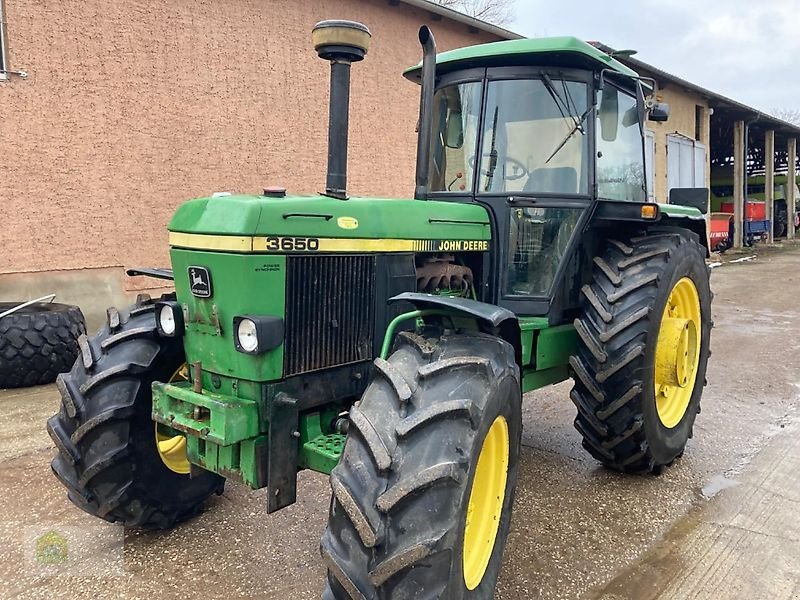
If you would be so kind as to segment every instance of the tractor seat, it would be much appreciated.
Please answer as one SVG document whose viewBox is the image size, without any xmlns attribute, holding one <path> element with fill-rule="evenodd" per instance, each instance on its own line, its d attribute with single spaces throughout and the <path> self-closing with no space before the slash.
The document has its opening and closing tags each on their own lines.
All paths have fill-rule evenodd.
<svg viewBox="0 0 800 600">
<path fill-rule="evenodd" d="M 571 167 L 556 167 L 552 168 L 540 168 L 531 172 L 523 189 L 524 192 L 561 193 L 567 193 L 569 194 L 578 193 L 578 175 L 576 170 Z"/>
</svg>

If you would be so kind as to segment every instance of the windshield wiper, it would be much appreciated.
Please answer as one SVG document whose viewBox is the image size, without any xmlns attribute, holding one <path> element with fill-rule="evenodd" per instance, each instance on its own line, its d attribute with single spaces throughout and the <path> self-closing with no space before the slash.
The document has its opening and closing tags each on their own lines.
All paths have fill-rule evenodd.
<svg viewBox="0 0 800 600">
<path fill-rule="evenodd" d="M 498 161 L 498 153 L 496 147 L 497 126 L 498 118 L 498 106 L 496 106 L 494 112 L 491 146 L 489 156 L 489 165 L 487 169 L 487 179 L 484 190 L 488 192 L 490 190 L 493 179 L 494 173 L 496 169 Z"/>
<path fill-rule="evenodd" d="M 547 165 L 553 157 L 562 149 L 577 131 L 580 131 L 582 135 L 585 133 L 582 127 L 583 123 L 592 109 L 587 109 L 580 117 L 575 119 L 575 124 L 574 126 L 560 143 L 549 156 L 545 162 Z"/>
<path fill-rule="evenodd" d="M 564 102 L 547 74 L 542 74 L 542 81 L 545 87 L 563 118 L 567 119 L 563 106 Z M 567 106 L 567 114 L 569 110 Z"/>
<path fill-rule="evenodd" d="M 548 74 L 544 73 L 542 76 L 542 80 L 548 92 L 555 103 L 563 119 L 571 119 L 579 129 L 581 125 L 581 121 L 573 111 L 568 100 L 566 100 L 560 95 Z M 565 87 L 565 91 L 567 94 L 570 101 L 571 99 L 567 90 Z"/>
</svg>

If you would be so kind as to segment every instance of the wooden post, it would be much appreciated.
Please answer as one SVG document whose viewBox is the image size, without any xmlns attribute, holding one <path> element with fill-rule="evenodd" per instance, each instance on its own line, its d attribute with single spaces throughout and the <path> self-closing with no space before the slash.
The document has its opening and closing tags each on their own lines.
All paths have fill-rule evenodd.
<svg viewBox="0 0 800 600">
<path fill-rule="evenodd" d="M 765 171 L 765 217 L 770 223 L 767 234 L 767 243 L 773 243 L 774 239 L 774 166 L 775 162 L 774 141 L 774 130 L 768 130 L 765 135 L 764 153 Z"/>
<path fill-rule="evenodd" d="M 735 122 L 734 127 L 734 142 L 733 153 L 734 163 L 733 167 L 734 171 L 733 185 L 734 189 L 734 233 L 733 248 L 742 248 L 744 238 L 743 234 L 744 224 L 743 214 L 744 198 L 744 182 L 745 164 L 744 135 L 744 121 L 740 120 Z"/>
<path fill-rule="evenodd" d="M 795 239 L 795 234 L 796 194 L 796 161 L 797 157 L 796 146 L 796 138 L 790 138 L 788 142 L 788 164 L 786 193 L 787 211 L 787 239 Z"/>
</svg>

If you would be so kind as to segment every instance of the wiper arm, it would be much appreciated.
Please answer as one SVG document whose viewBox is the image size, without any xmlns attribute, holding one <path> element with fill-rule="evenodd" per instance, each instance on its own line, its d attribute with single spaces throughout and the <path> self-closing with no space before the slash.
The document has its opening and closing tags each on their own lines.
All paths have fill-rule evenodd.
<svg viewBox="0 0 800 600">
<path fill-rule="evenodd" d="M 543 73 L 542 80 L 546 89 L 554 102 L 562 117 L 566 119 L 567 115 L 564 110 L 564 101 L 558 93 L 549 75 Z M 567 106 L 567 113 L 571 112 Z M 570 114 L 573 119 L 576 118 Z"/>
<path fill-rule="evenodd" d="M 553 157 L 562 149 L 576 132 L 580 130 L 583 135 L 584 133 L 582 126 L 591 109 L 587 109 L 580 117 L 580 119 L 575 118 L 575 125 L 549 156 L 545 162 L 547 165 Z"/>
<path fill-rule="evenodd" d="M 548 74 L 544 73 L 542 76 L 542 80 L 545 85 L 545 87 L 554 101 L 562 117 L 566 119 L 569 118 L 574 122 L 577 128 L 580 128 L 582 122 L 573 111 L 567 99 L 566 100 L 560 95 Z"/>
<path fill-rule="evenodd" d="M 496 170 L 498 160 L 498 155 L 496 147 L 497 124 L 498 120 L 498 108 L 496 105 L 494 112 L 491 146 L 489 156 L 489 165 L 487 169 L 487 180 L 483 191 L 489 191 L 491 187 L 495 170 Z"/>
<path fill-rule="evenodd" d="M 567 100 L 567 104 L 570 109 L 570 114 L 572 115 L 576 114 L 578 110 L 576 105 L 569 90 L 566 80 L 561 79 L 562 85 Z M 582 134 L 585 133 L 582 127 L 583 117 L 577 121 L 578 127 Z"/>
</svg>

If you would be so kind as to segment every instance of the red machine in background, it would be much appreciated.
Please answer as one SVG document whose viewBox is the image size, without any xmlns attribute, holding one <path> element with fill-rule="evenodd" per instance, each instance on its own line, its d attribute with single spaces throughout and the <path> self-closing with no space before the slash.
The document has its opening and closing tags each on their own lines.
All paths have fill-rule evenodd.
<svg viewBox="0 0 800 600">
<path fill-rule="evenodd" d="M 713 250 L 724 251 L 733 246 L 734 226 L 734 206 L 732 201 L 720 203 L 720 212 L 712 212 L 710 222 L 710 243 Z M 748 246 L 759 240 L 766 240 L 771 222 L 766 217 L 766 202 L 758 200 L 748 200 L 745 204 L 745 227 L 743 243 Z"/>
</svg>

